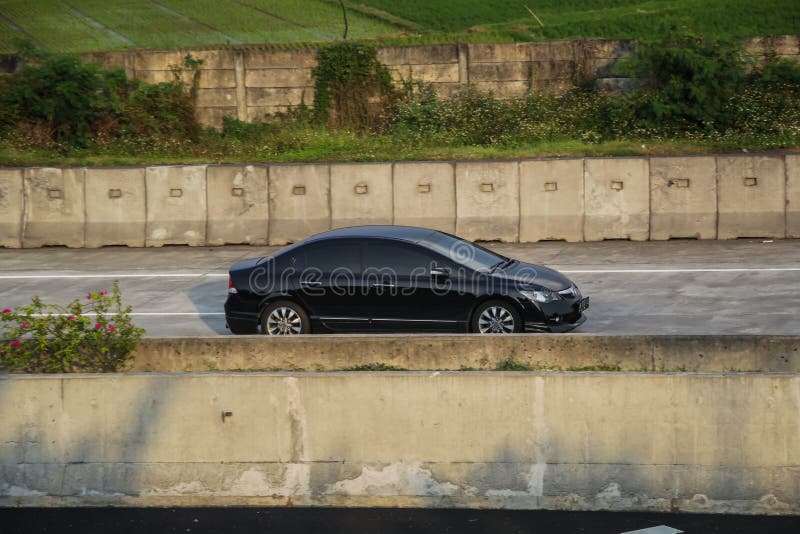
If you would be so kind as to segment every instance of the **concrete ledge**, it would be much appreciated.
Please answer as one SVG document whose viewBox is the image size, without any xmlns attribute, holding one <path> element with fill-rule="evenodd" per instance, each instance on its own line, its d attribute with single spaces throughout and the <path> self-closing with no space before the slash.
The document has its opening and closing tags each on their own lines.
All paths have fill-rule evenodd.
<svg viewBox="0 0 800 534">
<path fill-rule="evenodd" d="M 683 371 L 719 372 L 728 371 L 800 372 L 800 336 L 616 336 L 585 334 L 551 334 L 492 336 L 470 335 L 343 335 L 301 336 L 294 338 L 268 338 L 261 336 L 242 336 L 219 338 L 144 338 L 138 347 L 131 370 L 164 372 L 245 370 L 330 371 L 374 364 L 381 364 L 409 370 L 432 370 L 495 369 L 499 363 L 509 360 L 535 369 L 554 370 Z"/>
</svg>

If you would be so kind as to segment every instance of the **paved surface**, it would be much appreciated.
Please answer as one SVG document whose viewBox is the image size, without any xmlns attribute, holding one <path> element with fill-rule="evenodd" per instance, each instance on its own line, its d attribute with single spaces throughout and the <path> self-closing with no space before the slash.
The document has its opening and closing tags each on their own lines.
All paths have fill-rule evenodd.
<svg viewBox="0 0 800 534">
<path fill-rule="evenodd" d="M 492 244 L 488 246 L 512 257 L 557 268 L 573 279 L 592 300 L 589 319 L 577 332 L 620 334 L 645 333 L 728 334 L 797 334 L 800 330 L 800 240 L 757 240 L 701 241 L 688 240 L 660 242 L 609 241 L 593 243 Z M 77 249 L 51 248 L 24 250 L 0 250 L 0 307 L 11 307 L 29 302 L 37 294 L 47 301 L 62 304 L 93 291 L 109 288 L 114 279 L 119 279 L 125 301 L 133 306 L 136 324 L 146 327 L 150 336 L 227 334 L 222 309 L 227 287 L 227 267 L 240 259 L 265 255 L 280 248 L 236 246 L 200 248 L 177 246 L 160 248 L 138 249 L 111 247 L 100 249 Z"/>
</svg>

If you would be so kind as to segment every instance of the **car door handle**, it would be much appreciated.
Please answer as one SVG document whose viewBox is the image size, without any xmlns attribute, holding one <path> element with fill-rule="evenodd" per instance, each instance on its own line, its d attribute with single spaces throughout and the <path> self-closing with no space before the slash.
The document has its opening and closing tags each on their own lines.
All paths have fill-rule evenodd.
<svg viewBox="0 0 800 534">
<path fill-rule="evenodd" d="M 306 286 L 313 287 L 317 287 L 322 286 L 322 282 L 318 281 L 310 281 L 306 280 L 300 282 L 301 285 Z"/>
<path fill-rule="evenodd" d="M 374 283 L 373 282 L 372 287 L 395 287 L 395 284 L 387 283 L 389 284 L 383 283 Z"/>
</svg>

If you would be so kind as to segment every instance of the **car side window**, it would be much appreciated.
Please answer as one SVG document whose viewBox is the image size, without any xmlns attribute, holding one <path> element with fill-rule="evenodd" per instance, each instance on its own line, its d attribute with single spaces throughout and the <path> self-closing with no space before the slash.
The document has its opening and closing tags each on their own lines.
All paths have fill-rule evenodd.
<svg viewBox="0 0 800 534">
<path fill-rule="evenodd" d="M 410 245 L 388 241 L 381 241 L 376 240 L 367 242 L 364 259 L 364 274 L 372 273 L 385 275 L 406 276 L 417 276 L 428 275 L 432 266 L 437 264 L 435 257 L 423 249 Z"/>
<path fill-rule="evenodd" d="M 356 274 L 361 273 L 361 244 L 351 241 L 331 241 L 323 243 L 311 244 L 304 249 L 304 255 L 303 270 L 306 271 L 326 274 L 346 272 Z"/>
</svg>

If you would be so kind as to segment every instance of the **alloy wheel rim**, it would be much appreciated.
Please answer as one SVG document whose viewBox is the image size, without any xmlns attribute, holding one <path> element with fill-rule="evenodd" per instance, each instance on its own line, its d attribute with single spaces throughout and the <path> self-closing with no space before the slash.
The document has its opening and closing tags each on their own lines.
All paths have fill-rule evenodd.
<svg viewBox="0 0 800 534">
<path fill-rule="evenodd" d="M 266 330 L 269 335 L 293 335 L 300 334 L 302 326 L 302 321 L 298 313 L 290 307 L 279 307 L 272 311 L 267 318 Z"/>
<path fill-rule="evenodd" d="M 484 310 L 479 317 L 478 325 L 480 333 L 513 333 L 515 328 L 514 318 L 510 311 L 503 307 L 499 306 L 493 306 Z"/>
</svg>

